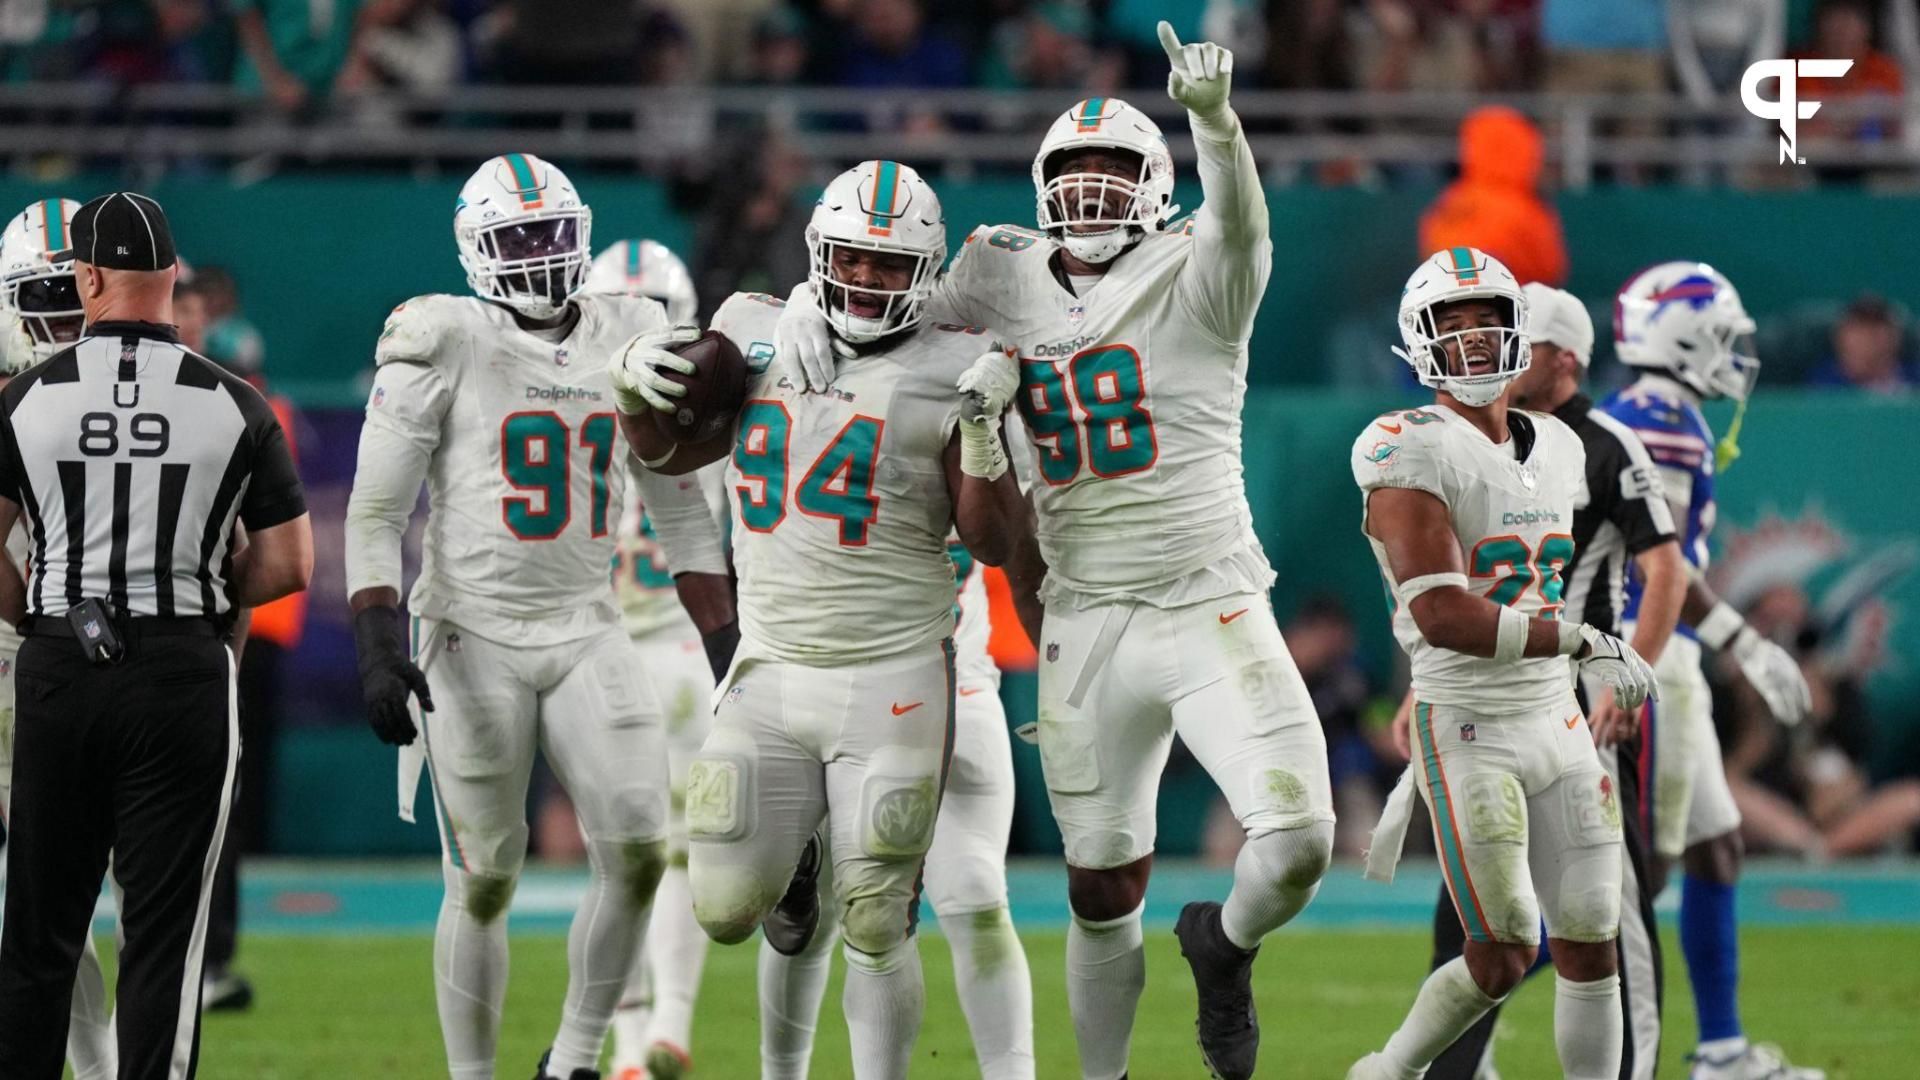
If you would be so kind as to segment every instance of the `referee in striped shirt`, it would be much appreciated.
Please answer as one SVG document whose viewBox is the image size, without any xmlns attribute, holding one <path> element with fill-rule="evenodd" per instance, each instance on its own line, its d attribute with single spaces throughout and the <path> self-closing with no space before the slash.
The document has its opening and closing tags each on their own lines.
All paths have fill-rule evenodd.
<svg viewBox="0 0 1920 1080">
<path fill-rule="evenodd" d="M 0 927 L 0 1076 L 10 1080 L 59 1080 L 76 966 L 110 857 L 122 893 L 117 1018 L 121 1080 L 172 1080 L 194 1076 L 208 903 L 240 754 L 232 656 L 225 641 L 236 612 L 307 587 L 314 555 L 304 496 L 275 416 L 256 390 L 180 344 L 171 322 L 176 256 L 165 214 L 146 196 L 121 192 L 93 199 L 71 219 L 72 259 L 88 325 L 78 343 L 14 378 L 0 396 L 0 546 L 15 528 L 28 529 L 30 575 L 0 554 L 0 614 L 26 634 L 16 667 L 15 760 L 4 919 Z"/>
</svg>

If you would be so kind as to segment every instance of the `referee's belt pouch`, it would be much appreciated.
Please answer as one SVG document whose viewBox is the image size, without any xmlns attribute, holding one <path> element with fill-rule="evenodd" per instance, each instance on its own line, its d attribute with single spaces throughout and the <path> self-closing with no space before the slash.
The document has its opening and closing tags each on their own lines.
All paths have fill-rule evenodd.
<svg viewBox="0 0 1920 1080">
<path fill-rule="evenodd" d="M 125 643 L 117 628 L 110 608 L 98 598 L 86 598 L 70 608 L 66 615 L 74 637 L 88 660 L 95 665 L 115 664 L 125 656 Z"/>
</svg>

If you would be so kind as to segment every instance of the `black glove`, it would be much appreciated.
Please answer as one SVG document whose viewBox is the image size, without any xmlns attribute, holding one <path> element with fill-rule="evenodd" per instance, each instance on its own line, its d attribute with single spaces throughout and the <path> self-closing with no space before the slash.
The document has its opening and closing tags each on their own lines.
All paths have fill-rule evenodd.
<svg viewBox="0 0 1920 1080">
<path fill-rule="evenodd" d="M 737 618 L 708 633 L 702 635 L 702 644 L 707 656 L 716 685 L 723 680 L 730 667 L 740 639 L 739 625 Z"/>
<path fill-rule="evenodd" d="M 417 729 L 408 711 L 408 691 L 418 696 L 423 711 L 431 712 L 434 708 L 425 676 L 409 658 L 402 642 L 398 609 L 386 606 L 373 606 L 362 610 L 354 616 L 354 634 L 359 671 L 370 727 L 383 742 L 398 746 L 411 744 L 417 736 Z"/>
</svg>

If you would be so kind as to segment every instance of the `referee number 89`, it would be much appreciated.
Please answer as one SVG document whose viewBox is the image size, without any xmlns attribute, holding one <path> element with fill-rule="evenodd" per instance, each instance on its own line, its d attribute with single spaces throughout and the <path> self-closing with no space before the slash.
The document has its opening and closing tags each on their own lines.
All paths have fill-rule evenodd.
<svg viewBox="0 0 1920 1080">
<path fill-rule="evenodd" d="M 128 455 L 135 457 L 156 457 L 164 455 L 170 446 L 170 422 L 164 414 L 140 413 L 132 416 L 127 425 L 127 434 L 130 444 Z M 88 412 L 81 417 L 78 449 L 83 455 L 100 457 L 113 455 L 119 452 L 121 436 L 118 414 L 106 412 Z"/>
</svg>

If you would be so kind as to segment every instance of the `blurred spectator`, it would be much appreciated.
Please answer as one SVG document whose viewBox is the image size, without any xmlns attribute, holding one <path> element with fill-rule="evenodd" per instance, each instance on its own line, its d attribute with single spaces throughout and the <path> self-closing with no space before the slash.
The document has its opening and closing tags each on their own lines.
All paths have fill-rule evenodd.
<svg viewBox="0 0 1920 1080">
<path fill-rule="evenodd" d="M 1879 295 L 1866 294 L 1853 301 L 1834 324 L 1831 333 L 1831 354 L 1811 375 L 1809 384 L 1819 387 L 1858 389 L 1878 394 L 1901 394 L 1911 391 L 1920 381 L 1920 368 L 1902 355 L 1906 318 Z"/>
<path fill-rule="evenodd" d="M 1547 58 L 1542 88 L 1551 93 L 1604 96 L 1664 94 L 1668 90 L 1667 5 L 1689 0 L 1544 0 L 1540 33 Z M 1659 125 L 1653 120 L 1633 119 L 1603 126 L 1600 133 L 1644 137 L 1658 135 Z M 1622 170 L 1615 179 L 1638 182 L 1640 170 Z"/>
<path fill-rule="evenodd" d="M 681 206 L 697 217 L 692 271 L 704 321 L 728 296 L 737 291 L 761 292 L 784 298 L 792 287 L 807 277 L 810 262 L 803 233 L 811 216 L 812 196 L 804 190 L 811 164 L 791 140 L 777 132 L 747 134 L 736 141 L 734 153 L 718 155 L 714 175 L 730 179 L 723 184 L 697 179 L 675 185 Z"/>
<path fill-rule="evenodd" d="M 1359 855 L 1365 848 L 1387 794 L 1399 772 L 1399 764 L 1381 760 L 1369 735 L 1368 713 L 1373 694 L 1356 655 L 1357 645 L 1351 616 L 1341 598 L 1331 593 L 1309 597 L 1283 631 L 1288 647 L 1306 685 L 1326 735 L 1337 822 L 1335 848 L 1340 854 Z"/>
<path fill-rule="evenodd" d="M 327 94 L 348 55 L 360 0 L 234 0 L 236 27 L 243 55 L 235 73 L 235 85 L 244 91 L 261 93 L 280 110 L 290 113 L 301 112 Z"/>
<path fill-rule="evenodd" d="M 461 80 L 464 45 L 458 26 L 440 10 L 434 0 L 370 0 L 361 12 L 348 54 L 334 86 L 336 93 L 351 95 L 370 90 L 391 89 L 430 91 L 444 90 Z"/>
<path fill-rule="evenodd" d="M 981 70 L 980 85 L 998 89 L 1061 89 L 1084 95 L 1112 92 L 1118 88 L 1123 71 L 1119 57 L 1096 50 L 1093 39 L 1093 18 L 1086 8 L 1075 3 L 1054 0 L 1036 5 L 1024 14 L 1002 21 L 993 33 L 993 42 Z"/>
<path fill-rule="evenodd" d="M 839 57 L 838 80 L 841 85 L 856 87 L 959 87 L 969 85 L 969 60 L 963 50 L 952 41 L 928 29 L 922 0 L 860 0 L 854 5 L 852 25 L 855 34 Z"/>
<path fill-rule="evenodd" d="M 1800 99 L 1829 102 L 1872 97 L 1895 99 L 1902 94 L 1903 79 L 1900 67 L 1892 57 L 1875 48 L 1873 10 L 1869 0 L 1822 0 L 1816 12 L 1813 38 L 1793 54 L 1795 58 L 1842 58 L 1854 61 L 1850 71 L 1839 79 L 1804 79 L 1799 88 Z M 1802 138 L 1825 136 L 1876 142 L 1894 135 L 1892 122 L 1874 118 L 1846 119 L 1828 107 L 1813 118 L 1801 121 L 1799 132 Z"/>
<path fill-rule="evenodd" d="M 1105 26 L 1108 37 L 1127 52 L 1128 85 L 1144 88 L 1163 88 L 1169 70 L 1164 51 L 1158 42 L 1157 25 L 1160 20 L 1168 21 L 1182 42 L 1205 40 L 1208 11 L 1223 2 L 1231 6 L 1230 0 L 1112 0 L 1106 9 Z M 1236 54 L 1236 75 L 1239 76 L 1239 58 Z"/>
<path fill-rule="evenodd" d="M 777 5 L 767 12 L 755 25 L 746 81 L 758 86 L 793 86 L 804 82 L 809 69 L 810 49 L 807 24 L 804 18 L 791 8 Z"/>
<path fill-rule="evenodd" d="M 264 342 L 259 332 L 241 310 L 238 292 L 231 274 L 219 265 L 207 265 L 196 268 L 191 289 L 200 296 L 205 310 L 206 329 L 203 355 L 242 377 L 253 378 L 261 372 L 264 360 Z"/>
<path fill-rule="evenodd" d="M 1687 0 L 1668 4 L 1668 31 L 1672 44 L 1673 62 L 1680 87 L 1695 104 L 1706 108 L 1726 102 L 1729 94 L 1737 94 L 1742 73 L 1754 62 L 1783 56 L 1787 0 Z"/>
<path fill-rule="evenodd" d="M 182 344 L 192 351 L 205 355 L 207 318 L 204 295 L 188 280 L 177 280 L 173 293 L 175 325 Z"/>
<path fill-rule="evenodd" d="M 1453 246 L 1476 246 L 1504 262 L 1521 283 L 1536 281 L 1558 286 L 1567 277 L 1567 257 L 1560 219 L 1538 190 L 1544 159 L 1544 145 L 1540 130 L 1521 114 L 1505 105 L 1478 108 L 1463 121 L 1460 134 L 1461 176 L 1424 211 L 1419 224 L 1420 256 Z"/>
<path fill-rule="evenodd" d="M 121 83 L 145 83 L 169 81 L 207 81 L 214 76 L 207 57 L 196 47 L 199 36 L 211 21 L 210 0 L 151 0 L 147 2 L 94 5 L 97 21 L 97 39 L 89 65 L 89 75 Z"/>
<path fill-rule="evenodd" d="M 1530 88 L 1536 66 L 1540 0 L 1368 0 L 1375 38 L 1370 83 L 1375 89 L 1499 92 Z"/>
<path fill-rule="evenodd" d="M 1874 778 L 1869 771 L 1876 728 L 1864 687 L 1865 678 L 1884 663 L 1888 617 L 1884 603 L 1875 598 L 1859 605 L 1825 635 L 1805 593 L 1796 585 L 1780 584 L 1761 592 L 1748 614 L 1751 625 L 1772 639 L 1793 644 L 1812 692 L 1813 710 L 1798 729 L 1782 729 L 1743 683 L 1722 670 L 1717 680 L 1716 715 L 1730 715 L 1727 760 L 1729 779 L 1744 818 L 1743 831 L 1751 847 L 1791 851 L 1812 857 L 1865 855 L 1888 849 L 1910 850 L 1920 821 L 1920 779 L 1910 774 Z"/>
<path fill-rule="evenodd" d="M 658 13 L 667 13 L 683 35 L 690 81 L 705 83 L 741 81 L 753 65 L 757 34 L 742 33 L 744 28 L 758 26 L 769 14 L 782 8 L 781 0 L 651 0 L 651 5 Z"/>
<path fill-rule="evenodd" d="M 1278 0 L 1271 4 L 1266 25 L 1268 37 L 1263 85 L 1279 89 L 1316 90 L 1351 90 L 1356 84 L 1353 46 L 1348 33 L 1343 0 Z M 1236 77 L 1241 76 L 1236 62 Z"/>
<path fill-rule="evenodd" d="M 486 69 L 501 82 L 526 85 L 570 85 L 629 84 L 637 81 L 644 12 L 637 0 L 503 0 L 474 27 L 476 51 L 486 56 Z"/>
</svg>

